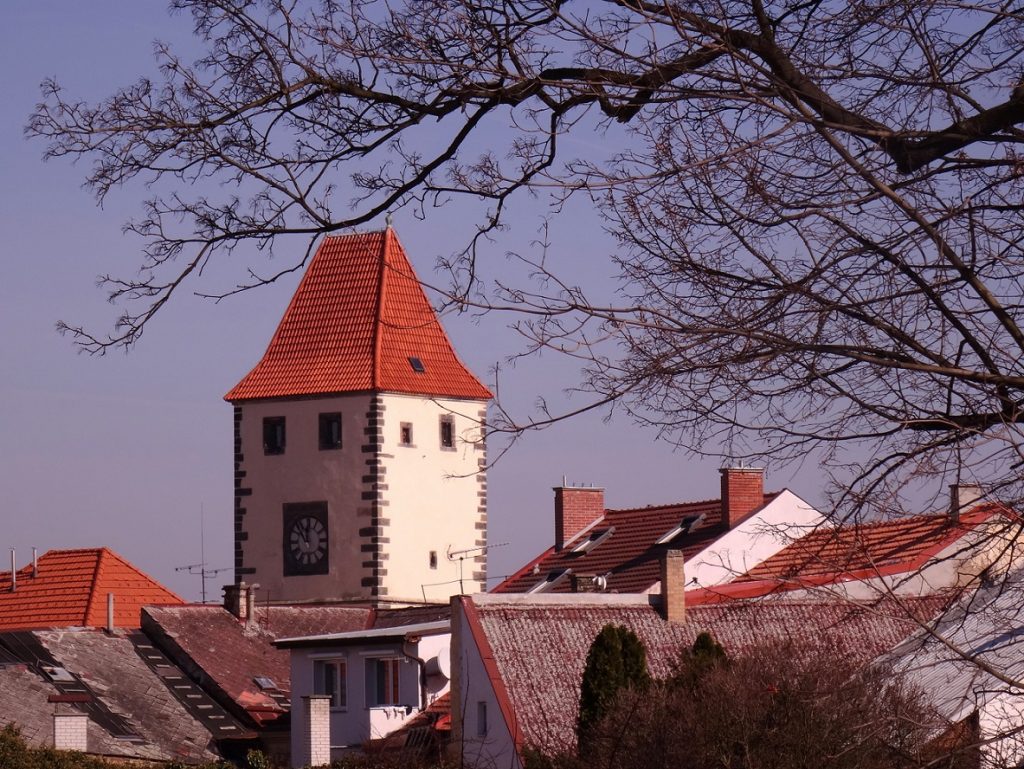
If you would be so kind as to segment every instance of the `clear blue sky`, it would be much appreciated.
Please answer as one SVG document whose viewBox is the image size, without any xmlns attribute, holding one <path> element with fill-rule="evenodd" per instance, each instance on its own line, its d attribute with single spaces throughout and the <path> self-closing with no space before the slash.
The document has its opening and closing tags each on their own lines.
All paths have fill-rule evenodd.
<svg viewBox="0 0 1024 769">
<path fill-rule="evenodd" d="M 72 94 L 95 100 L 153 70 L 152 43 L 158 37 L 192 49 L 188 17 L 169 17 L 162 2 L 98 0 L 8 0 L 0 33 L 0 56 L 6 84 L 0 124 L 0 326 L 0 570 L 8 564 L 7 548 L 16 547 L 21 566 L 32 549 L 109 546 L 187 598 L 199 598 L 199 579 L 174 569 L 200 560 L 200 511 L 205 509 L 206 561 L 211 568 L 231 566 L 232 465 L 231 410 L 221 397 L 260 357 L 298 278 L 218 304 L 185 295 L 153 324 L 135 349 L 98 358 L 77 354 L 70 340 L 54 332 L 57 319 L 108 331 L 117 313 L 94 283 L 100 272 L 131 273 L 141 243 L 120 233 L 123 222 L 138 212 L 145 190 L 136 186 L 114 192 L 101 210 L 81 185 L 87 168 L 60 161 L 42 162 L 43 143 L 24 139 L 22 131 L 45 76 L 56 76 Z M 491 543 L 510 543 L 491 552 L 491 576 L 503 575 L 549 545 L 553 534 L 551 488 L 562 478 L 605 486 L 610 506 L 630 506 L 718 496 L 718 462 L 690 458 L 624 419 L 593 416 L 524 437 L 489 474 Z M 612 247 L 586 211 L 576 206 L 556 220 L 552 242 L 562 273 L 607 282 L 612 271 L 605 257 Z M 480 377 L 493 385 L 492 367 L 520 349 L 521 340 L 507 328 L 510 318 L 491 315 L 478 318 L 448 316 L 443 320 L 462 357 Z M 526 414 L 540 393 L 556 404 L 575 379 L 572 363 L 550 355 L 502 369 L 501 394 L 511 409 Z M 451 252 L 464 228 L 455 209 L 441 208 L 424 223 L 399 213 L 394 224 L 423 279 L 429 283 L 437 256 Z M 540 224 L 529 210 L 517 210 L 514 229 L 491 247 L 487 257 L 504 270 L 509 249 L 526 251 Z M 789 486 L 812 501 L 821 494 L 814 468 L 769 467 L 769 487 Z M 229 570 L 211 581 L 213 599 L 230 576 Z M 586 141 L 573 150 L 585 155 Z"/>
</svg>

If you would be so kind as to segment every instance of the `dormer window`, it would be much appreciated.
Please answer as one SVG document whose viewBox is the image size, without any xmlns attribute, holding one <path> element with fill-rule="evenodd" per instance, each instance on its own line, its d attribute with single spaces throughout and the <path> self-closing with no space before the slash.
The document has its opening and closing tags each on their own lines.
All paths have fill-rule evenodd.
<svg viewBox="0 0 1024 769">
<path fill-rule="evenodd" d="M 285 450 L 285 417 L 268 417 L 263 419 L 263 439 L 264 453 L 267 455 L 276 455 L 283 454 Z"/>
<path fill-rule="evenodd" d="M 420 358 L 413 356 L 409 356 L 408 360 L 413 371 L 420 374 L 425 373 L 425 368 L 424 364 Z"/>
</svg>

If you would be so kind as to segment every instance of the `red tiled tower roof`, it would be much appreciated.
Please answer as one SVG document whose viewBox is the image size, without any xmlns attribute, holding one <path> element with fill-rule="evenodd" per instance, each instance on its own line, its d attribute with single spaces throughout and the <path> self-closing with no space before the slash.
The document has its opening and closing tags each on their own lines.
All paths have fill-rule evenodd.
<svg viewBox="0 0 1024 769">
<path fill-rule="evenodd" d="M 106 627 L 107 593 L 114 593 L 114 625 L 120 628 L 138 628 L 140 624 L 140 609 L 147 605 L 183 604 L 183 600 L 108 548 L 48 551 L 38 559 L 38 574 L 33 578 L 31 565 L 17 571 L 16 591 L 11 591 L 11 572 L 0 572 L 0 631 L 62 627 Z"/>
<path fill-rule="evenodd" d="M 224 398 L 230 402 L 366 391 L 381 391 L 488 401 L 492 394 L 459 360 L 421 286 L 396 235 L 391 230 L 327 237 L 322 240 L 261 361 Z"/>
</svg>

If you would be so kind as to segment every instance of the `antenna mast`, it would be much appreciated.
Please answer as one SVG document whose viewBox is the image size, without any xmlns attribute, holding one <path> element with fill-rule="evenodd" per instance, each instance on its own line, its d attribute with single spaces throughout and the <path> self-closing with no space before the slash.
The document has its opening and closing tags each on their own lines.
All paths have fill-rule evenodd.
<svg viewBox="0 0 1024 769">
<path fill-rule="evenodd" d="M 201 578 L 201 600 L 204 605 L 207 601 L 207 590 L 206 592 L 207 579 L 225 571 L 229 571 L 227 567 L 214 569 L 207 568 L 205 556 L 205 513 L 204 504 L 201 502 L 200 531 L 201 560 L 199 563 L 181 566 L 175 568 L 175 572 L 187 571 L 190 575 L 199 575 Z"/>
</svg>

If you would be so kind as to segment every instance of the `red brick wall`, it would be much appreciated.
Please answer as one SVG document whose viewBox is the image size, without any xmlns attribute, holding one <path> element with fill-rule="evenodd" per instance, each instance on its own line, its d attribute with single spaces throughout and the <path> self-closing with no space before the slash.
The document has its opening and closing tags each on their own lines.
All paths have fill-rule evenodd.
<svg viewBox="0 0 1024 769">
<path fill-rule="evenodd" d="M 763 469 L 757 468 L 724 468 L 720 470 L 723 523 L 729 528 L 733 528 L 752 512 L 764 504 Z"/>
<path fill-rule="evenodd" d="M 604 490 L 600 488 L 564 487 L 555 487 L 555 548 L 560 550 L 566 541 L 603 516 L 605 512 L 604 501 Z"/>
</svg>

